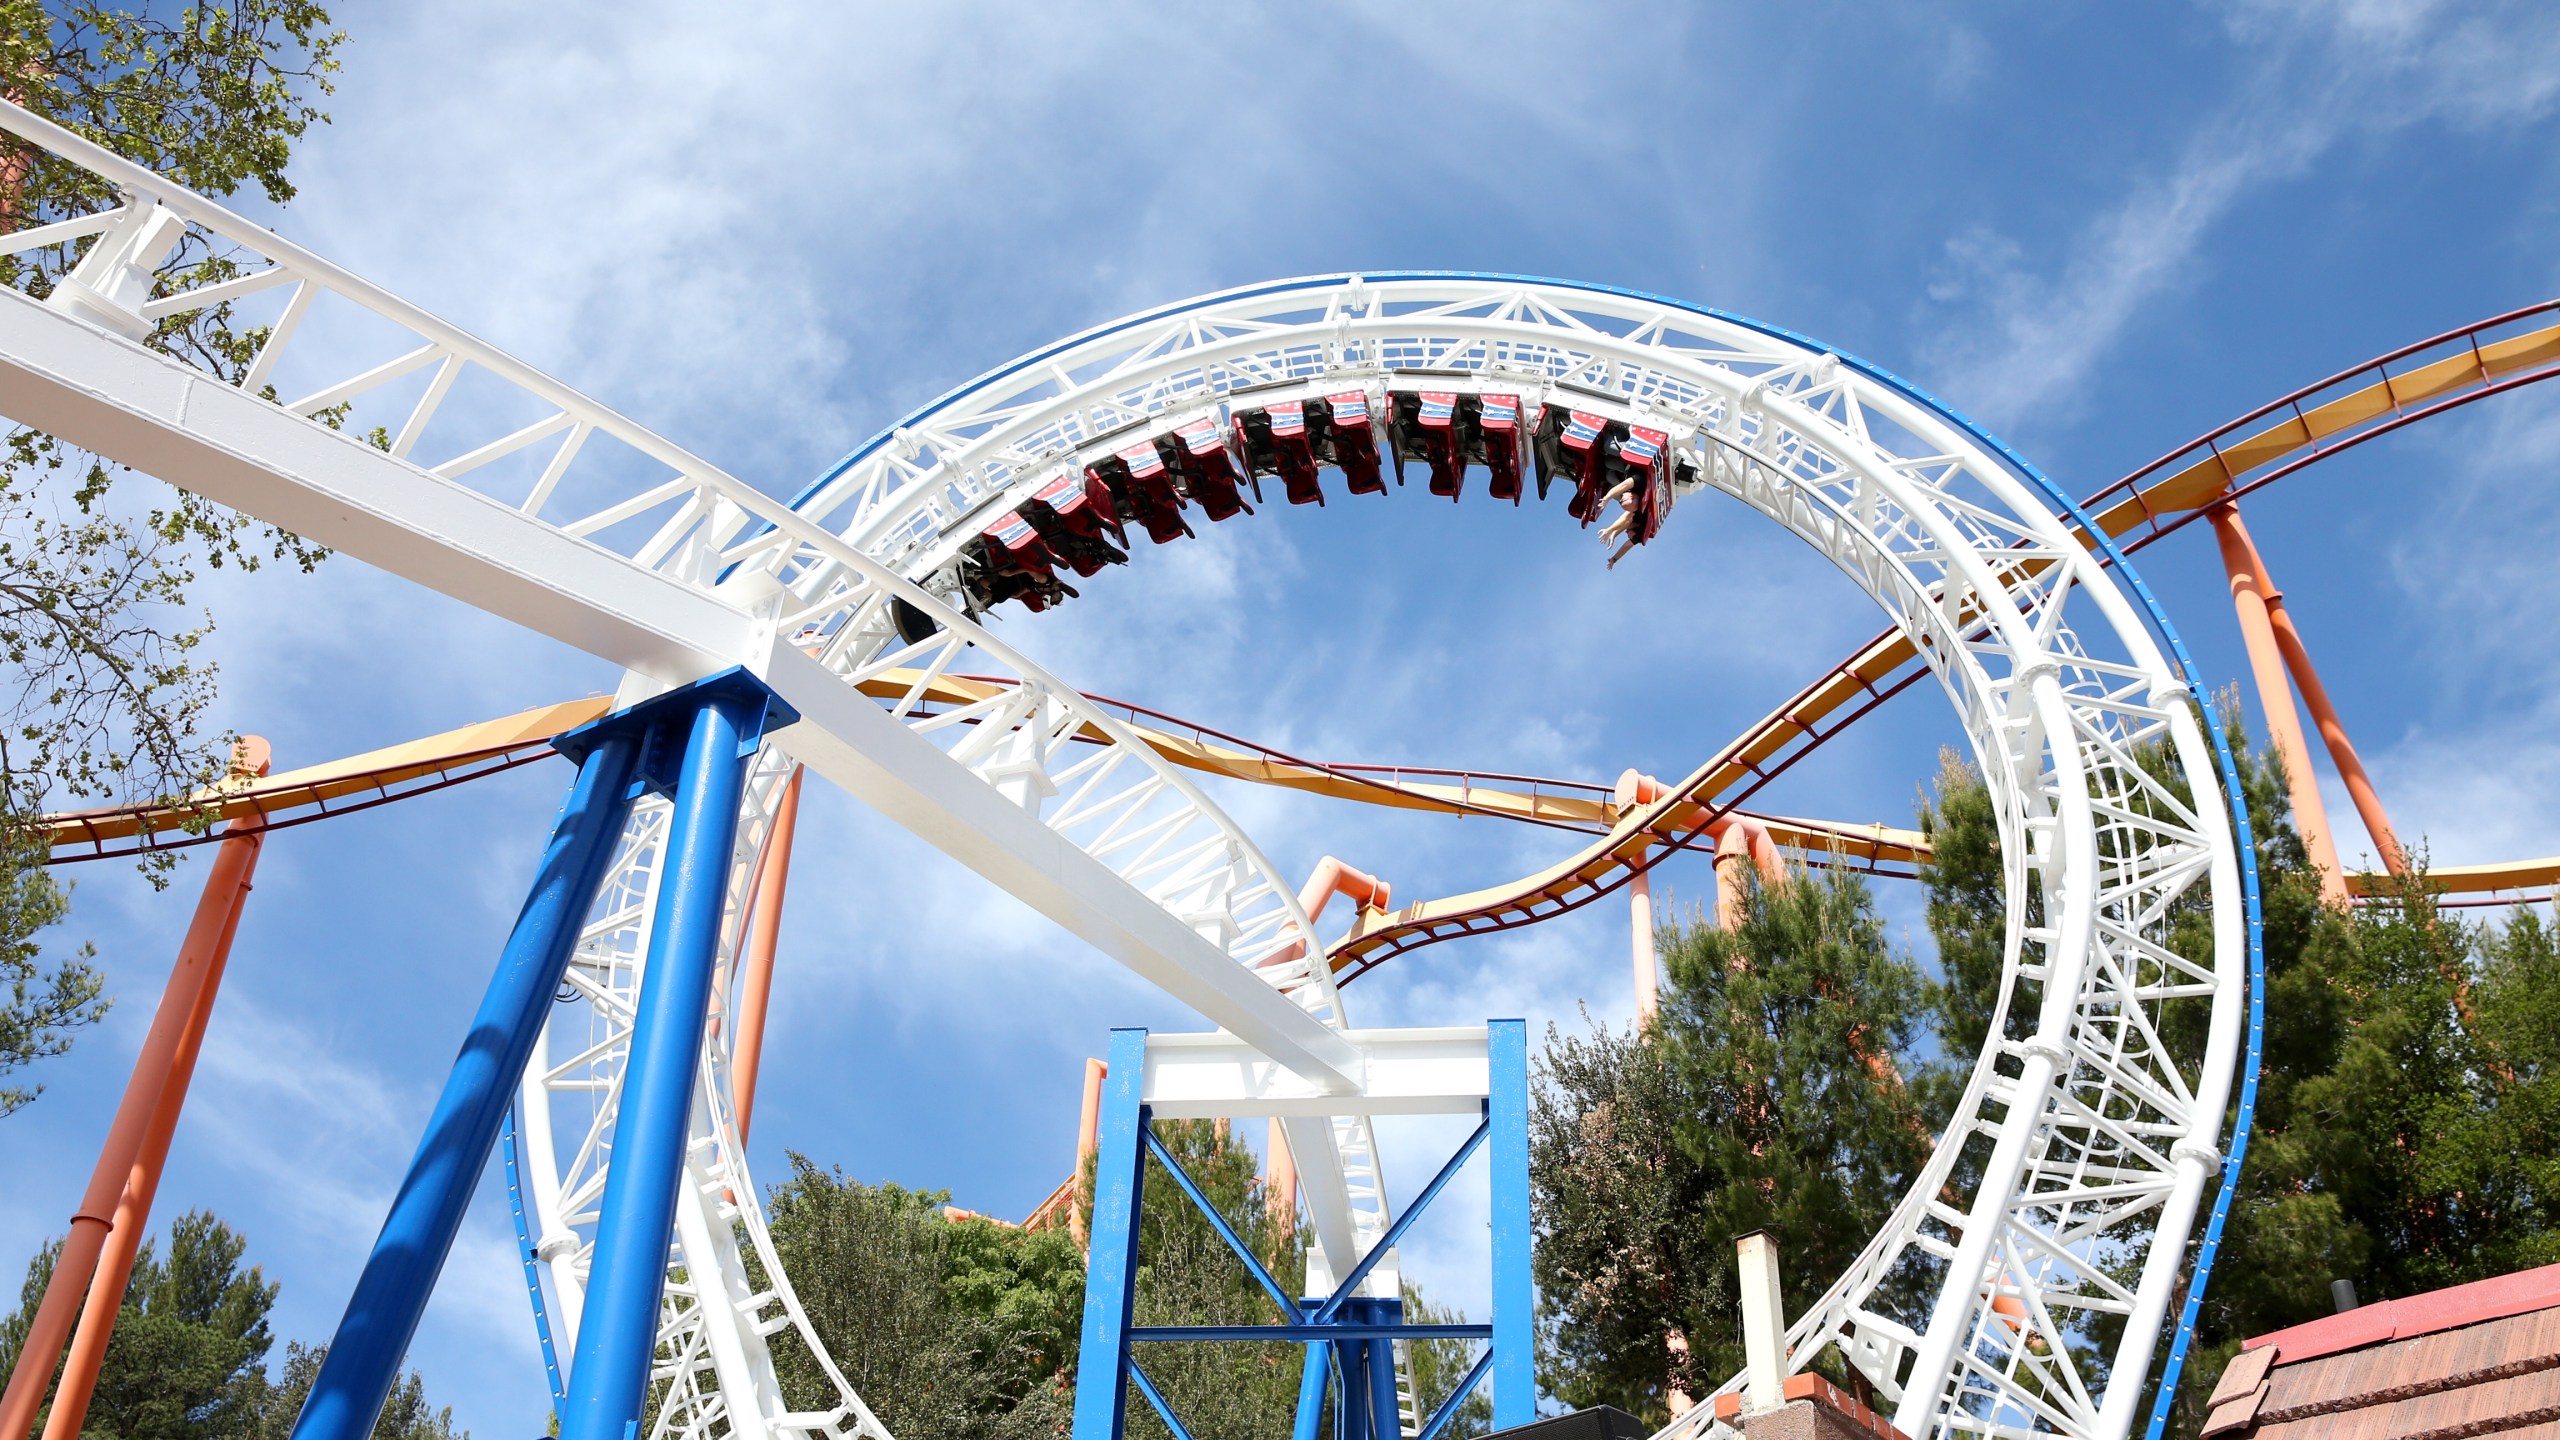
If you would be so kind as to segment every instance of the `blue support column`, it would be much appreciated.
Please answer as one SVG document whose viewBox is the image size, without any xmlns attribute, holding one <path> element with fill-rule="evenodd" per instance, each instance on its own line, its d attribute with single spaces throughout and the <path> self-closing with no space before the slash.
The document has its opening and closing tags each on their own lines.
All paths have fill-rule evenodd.
<svg viewBox="0 0 2560 1440">
<path fill-rule="evenodd" d="M 786 724 L 791 718 L 766 686 L 742 671 L 729 671 L 650 702 L 666 720 L 653 758 L 664 758 L 671 733 L 683 734 L 681 766 L 672 777 L 649 775 L 653 787 L 672 778 L 673 810 L 663 853 L 650 941 L 613 1134 L 613 1162 L 601 1203 L 595 1248 L 561 1422 L 562 1440 L 625 1440 L 642 1413 L 653 1357 L 677 1188 L 681 1180 L 745 771 L 768 723 Z"/>
<path fill-rule="evenodd" d="M 1138 1220 L 1143 1197 L 1146 1117 L 1143 1101 L 1147 1030 L 1136 1028 L 1113 1030 L 1100 1117 L 1086 1297 L 1080 1345 L 1072 1440 L 1120 1440 L 1124 1432 L 1128 1351 L 1138 1259 Z"/>
<path fill-rule="evenodd" d="M 1331 1360 L 1331 1344 L 1320 1340 L 1307 1345 L 1292 1440 L 1318 1440 Z M 1302 1315 L 1312 1313 L 1316 1303 L 1311 1301 L 1300 1306 Z"/>
<path fill-rule="evenodd" d="M 1525 1020 L 1505 1019 L 1488 1022 L 1491 1219 L 1493 1428 L 1498 1431 L 1531 1423 L 1535 1418 L 1534 1342 L 1527 1096 L 1527 1036 Z"/>
<path fill-rule="evenodd" d="M 1353 1343 L 1365 1353 L 1368 1375 L 1371 1434 L 1381 1440 L 1398 1440 L 1402 1433 L 1393 1338 L 1375 1337 Z M 1371 1298 L 1352 1302 L 1357 1309 L 1357 1323 L 1392 1326 L 1402 1324 L 1403 1310 L 1401 1298 Z"/>
<path fill-rule="evenodd" d="M 559 812 L 535 879 L 293 1431 L 295 1440 L 362 1440 L 370 1435 L 455 1236 L 620 833 L 630 803 L 629 786 L 642 746 L 641 732 L 618 715 L 581 729 L 587 743 L 573 751 L 569 735 L 556 742 L 581 768 Z"/>
</svg>

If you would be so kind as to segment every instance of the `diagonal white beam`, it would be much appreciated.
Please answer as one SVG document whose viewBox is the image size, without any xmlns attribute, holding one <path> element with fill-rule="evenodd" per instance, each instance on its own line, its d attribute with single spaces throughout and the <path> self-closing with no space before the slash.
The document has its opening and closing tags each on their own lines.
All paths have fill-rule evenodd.
<svg viewBox="0 0 2560 1440">
<path fill-rule="evenodd" d="M 749 659 L 763 648 L 758 621 L 721 601 L 338 432 L 297 416 L 14 291 L 0 289 L 0 414 L 294 532 L 655 679 L 674 684 Z"/>
<path fill-rule="evenodd" d="M 15 292 L 0 291 L 0 414 L 191 490 L 663 682 L 676 684 L 737 663 L 761 670 L 805 716 L 780 742 L 822 773 L 1327 1092 L 1359 1089 L 1358 1051 L 1124 881 L 795 649 L 776 645 L 769 625 L 714 598 L 353 438 L 306 420 Z"/>
<path fill-rule="evenodd" d="M 798 648 L 778 643 L 763 671 L 769 684 L 802 715 L 801 722 L 773 736 L 782 749 L 1327 1093 L 1349 1094 L 1361 1089 L 1361 1057 L 1354 1043 L 1314 1018 L 1024 808 L 1006 798 Z"/>
</svg>

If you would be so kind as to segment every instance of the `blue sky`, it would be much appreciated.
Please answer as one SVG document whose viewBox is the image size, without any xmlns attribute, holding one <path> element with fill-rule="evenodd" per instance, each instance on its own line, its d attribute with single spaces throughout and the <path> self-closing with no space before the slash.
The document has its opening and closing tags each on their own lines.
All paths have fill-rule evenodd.
<svg viewBox="0 0 2560 1440">
<path fill-rule="evenodd" d="M 591 392 L 772 491 L 787 492 L 915 403 L 1038 343 L 1145 305 L 1283 274 L 1406 267 L 1539 272 L 1685 296 L 1810 333 L 1916 378 L 2082 493 L 2261 401 L 2395 345 L 2552 294 L 2560 191 L 2560 31 L 2535 4 L 2252 3 L 2223 6 L 768 6 L 751 13 L 633 2 L 605 22 L 481 0 L 428 7 L 353 4 L 335 124 L 305 148 L 286 233 Z M 1735 506 L 1684 507 L 1663 540 L 1612 573 L 1559 509 L 1432 508 L 1412 492 L 1225 526 L 1097 580 L 1063 613 L 1005 620 L 1007 637 L 1076 683 L 1315 756 L 1610 778 L 1627 765 L 1678 774 L 1877 627 L 1849 586 Z M 273 838 L 159 1205 L 218 1209 L 282 1287 L 280 1335 L 326 1337 L 527 881 L 567 767 L 544 767 Z M 896 828 L 813 784 L 803 825 L 753 1161 L 770 1180 L 788 1148 L 1002 1215 L 1026 1212 L 1068 1169 L 1080 1063 L 1118 1023 L 1196 1028 L 1179 1009 Z M 2248 514 L 2396 817 L 2448 863 L 2560 852 L 2560 693 L 2550 617 L 2560 611 L 2560 396 L 2525 391 L 2367 447 L 2254 499 Z M 609 668 L 342 559 L 318 573 L 216 581 L 225 723 L 269 736 L 288 767 L 611 686 Z M 109 865 L 82 866 L 69 938 L 95 940 L 122 1004 L 0 1129 L 0 1265 L 62 1226 L 125 1076 L 202 874 L 194 862 L 166 894 Z M 1361 1024 L 1627 1015 L 1625 913 L 1606 905 L 1534 931 L 1420 951 L 1350 990 Z M 412 1355 L 483 1440 L 539 1429 L 545 1396 L 494 1165 Z M 1220 791 L 1285 871 L 1334 852 L 1418 898 L 1494 883 L 1558 856 L 1568 836 Z M 1771 808 L 1900 822 L 1953 725 L 1918 691 L 1772 793 Z M 2193 532 L 2140 558 L 2211 677 L 2242 670 L 2212 547 Z M 1443 1297 L 1482 1307 L 1480 1181 L 1413 1242 L 1409 1269 Z M 1450 1134 L 1389 1130 L 1391 1183 L 1419 1185 Z M 1913 898 L 1889 885 L 1885 908 L 1917 949 Z M 1695 865 L 1670 871 L 1679 895 L 1708 895 Z"/>
</svg>

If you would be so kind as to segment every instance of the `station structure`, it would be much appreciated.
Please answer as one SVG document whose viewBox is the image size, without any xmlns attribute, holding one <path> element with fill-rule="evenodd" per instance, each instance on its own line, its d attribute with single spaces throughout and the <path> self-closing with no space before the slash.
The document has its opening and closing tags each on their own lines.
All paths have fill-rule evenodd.
<svg viewBox="0 0 2560 1440">
<path fill-rule="evenodd" d="M 2408 862 L 2237 507 L 2242 496 L 2370 439 L 2560 372 L 2560 301 L 2425 340 L 2266 405 L 2081 500 L 1962 414 L 1894 374 L 1788 330 L 1663 297 L 1551 279 L 1441 272 L 1302 277 L 1178 302 L 1070 337 L 985 374 L 904 418 L 797 493 L 779 498 L 273 232 L 12 105 L 0 128 L 116 199 L 88 214 L 27 216 L 0 248 L 54 278 L 42 294 L 0 293 L 0 413 L 622 665 L 620 690 L 281 774 L 253 743 L 228 784 L 187 802 L 53 817 L 57 861 L 218 842 L 201 905 L 0 1407 L 0 1440 L 24 1440 L 66 1353 L 45 1435 L 76 1436 L 263 840 L 277 830 L 563 755 L 577 771 L 529 893 L 296 1426 L 298 1440 L 369 1434 L 489 1156 L 502 1157 L 562 1436 L 890 1437 L 815 1334 L 774 1248 L 745 1158 L 799 795 L 812 769 L 1198 1012 L 1213 1032 L 1116 1031 L 1085 1092 L 1090 1213 L 1066 1185 L 1049 1205 L 1089 1246 L 1075 1435 L 1116 1438 L 1135 1399 L 1187 1434 L 1144 1368 L 1151 1342 L 1249 1340 L 1305 1347 L 1297 1433 L 1433 1440 L 1479 1383 L 1501 1428 L 1533 1418 L 1524 1026 L 1497 1016 L 1412 1031 L 1355 1027 L 1347 983 L 1403 952 L 1623 899 L 1640 1012 L 1657 983 L 1648 870 L 1685 849 L 1714 854 L 1724 919 L 1748 874 L 1801 863 L 1909 875 L 1929 854 L 1923 834 L 1742 808 L 1832 735 L 1926 678 L 1950 703 L 1996 806 L 2011 920 L 1992 1035 L 1928 1163 L 1854 1265 L 1785 1328 L 1783 1368 L 1849 1373 L 1903 1433 L 2121 1437 L 2164 1422 L 2248 1139 L 2262 1008 L 2254 851 L 2213 699 L 2129 555 L 2201 519 L 2221 546 L 2267 732 L 2287 765 L 2298 823 L 2334 899 L 2386 892 Z M 1075 601 L 1076 581 L 1273 504 L 1381 504 L 1410 478 L 1438 498 L 1560 508 L 1625 556 L 1694 505 L 1743 506 L 1813 547 L 1882 609 L 1887 629 L 1683 777 L 1577 780 L 1313 761 L 1068 684 L 982 624 L 989 611 Z M 1530 877 L 1398 906 L 1385 878 L 1328 857 L 1296 888 L 1194 780 L 1204 774 L 1573 833 L 1572 853 Z M 1134 1318 L 1135 1222 L 1152 1155 L 1272 1298 L 1271 1326 L 1147 1327 Z M 1274 1187 L 1310 1239 L 1305 1277 L 1270 1274 L 1152 1132 L 1156 1118 L 1267 1118 Z M 1461 1165 L 1491 1172 L 1488 1321 L 1423 1327 L 1403 1317 L 1397 1242 Z M 1374 1116 L 1473 1114 L 1478 1127 L 1400 1212 L 1389 1200 Z M 2297 689 L 2386 870 L 2348 873 L 2320 797 Z M 2457 898 L 2502 904 L 2552 884 L 2560 859 L 2431 872 Z M 1419 1338 L 1481 1343 L 1457 1392 L 1417 1405 L 1406 1347 Z M 238 365 L 154 346 L 163 326 L 211 314 L 260 341 Z M 785 1399 L 771 1346 L 788 1332 L 820 1362 L 830 1393 Z M 2169 945 L 2173 914 L 2209 914 L 2209 954 Z M 1660 1440 L 1728 1429 L 1702 1395 Z M 216 278 L 171 284 L 178 253 L 224 257 Z"/>
</svg>

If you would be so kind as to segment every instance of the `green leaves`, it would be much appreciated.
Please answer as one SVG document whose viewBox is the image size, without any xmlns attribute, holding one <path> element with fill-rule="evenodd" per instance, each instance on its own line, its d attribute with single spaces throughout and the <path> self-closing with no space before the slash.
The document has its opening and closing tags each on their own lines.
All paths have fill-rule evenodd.
<svg viewBox="0 0 2560 1440">
<path fill-rule="evenodd" d="M 203 656 L 212 622 L 189 603 L 199 569 L 317 563 L 324 550 L 181 490 L 140 511 L 113 490 L 114 468 L 45 434 L 19 429 L 0 439 L 0 774 L 0 977 L 11 989 L 0 1018 L 0 1076 L 65 1048 L 73 1031 L 97 1017 L 98 977 L 84 952 L 46 972 L 35 965 L 34 935 L 60 917 L 62 893 L 34 869 L 44 858 L 35 827 L 47 809 L 173 800 L 208 786 L 226 774 L 234 738 L 210 725 L 219 674 Z M 293 194 L 284 172 L 294 143 L 325 116 L 312 102 L 327 91 L 341 37 L 309 0 L 247 0 L 179 7 L 0 0 L 0 92 L 139 163 L 217 196 L 254 184 L 272 202 Z M 0 229 L 14 230 L 109 209 L 122 201 L 100 177 L 0 135 Z M 144 342 L 227 379 L 244 374 L 266 332 L 236 325 L 228 304 L 162 318 Z M 190 231 L 161 273 L 159 294 L 237 277 L 244 260 L 203 232 Z M 89 239 L 0 260 L 0 283 L 42 298 L 88 253 Z M 157 884 L 166 882 L 172 857 L 155 850 L 141 862 Z M 0 1115 L 28 1102 L 36 1089 L 0 1089 Z"/>
<path fill-rule="evenodd" d="M 1658 1423 L 1667 1419 L 1670 1389 L 1701 1396 L 1742 1364 L 1731 1257 L 1733 1236 L 1764 1227 L 1778 1234 L 1790 1305 L 1806 1303 L 1853 1259 L 1927 1155 L 1928 1139 L 1908 1057 L 1929 990 L 1916 965 L 1891 950 L 1864 882 L 1841 872 L 1752 885 L 1731 935 L 1695 915 L 1658 932 L 1668 980 L 1657 1022 L 1641 1036 L 1595 1026 L 1587 1037 L 1550 1034 L 1537 1078 L 1531 1137 L 1537 1276 L 1547 1305 L 1540 1383 L 1566 1405 L 1614 1404 Z"/>
<path fill-rule="evenodd" d="M 146 1240 L 138 1252 L 81 1433 L 96 1440 L 287 1440 L 326 1351 L 292 1344 L 280 1374 L 271 1380 L 264 1363 L 273 1343 L 268 1322 L 279 1291 L 256 1266 L 243 1267 L 247 1242 L 212 1213 L 194 1210 L 172 1221 L 163 1243 Z M 428 1406 L 421 1377 L 414 1370 L 394 1386 L 373 1440 L 469 1440 L 452 1426 L 450 1410 Z M 31 1259 L 18 1310 L 0 1323 L 0 1374 L 12 1366 L 61 1248 L 54 1241 Z"/>
</svg>

